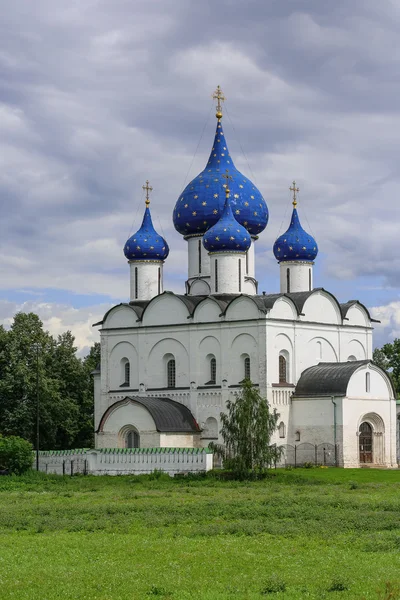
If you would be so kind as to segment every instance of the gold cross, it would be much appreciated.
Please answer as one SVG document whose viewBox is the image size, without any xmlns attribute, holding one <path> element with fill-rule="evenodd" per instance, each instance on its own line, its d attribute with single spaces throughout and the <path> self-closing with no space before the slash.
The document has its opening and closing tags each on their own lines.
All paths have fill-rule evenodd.
<svg viewBox="0 0 400 600">
<path fill-rule="evenodd" d="M 222 118 L 223 114 L 222 113 L 222 109 L 221 102 L 225 101 L 225 97 L 219 85 L 218 85 L 216 90 L 213 94 L 212 98 L 216 100 L 217 100 L 217 105 L 216 116 L 218 120 Z"/>
<path fill-rule="evenodd" d="M 297 186 L 296 188 L 296 183 L 297 182 L 293 181 L 293 187 L 288 188 L 293 192 L 293 206 L 296 207 L 297 205 L 297 200 L 296 193 L 299 192 L 299 188 Z"/>
<path fill-rule="evenodd" d="M 146 191 L 146 197 L 145 204 L 146 202 L 146 207 L 149 207 L 150 203 L 149 193 L 154 189 L 149 185 L 149 181 L 147 180 L 146 179 L 146 184 L 142 186 L 142 189 Z"/>
<path fill-rule="evenodd" d="M 229 180 L 233 180 L 232 176 L 230 175 L 228 169 L 224 172 L 226 173 L 221 176 L 226 179 L 227 182 L 225 190 L 226 197 L 228 198 L 230 193 L 229 184 Z"/>
</svg>

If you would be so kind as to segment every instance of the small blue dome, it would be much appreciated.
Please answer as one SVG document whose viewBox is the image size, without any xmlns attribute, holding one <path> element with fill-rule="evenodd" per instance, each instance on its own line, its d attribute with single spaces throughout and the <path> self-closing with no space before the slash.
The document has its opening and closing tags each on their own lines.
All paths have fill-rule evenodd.
<svg viewBox="0 0 400 600">
<path fill-rule="evenodd" d="M 231 252 L 246 252 L 249 248 L 251 244 L 251 237 L 247 230 L 241 225 L 237 221 L 234 216 L 232 210 L 229 195 L 226 199 L 224 208 L 221 217 L 217 223 L 206 232 L 203 238 L 203 244 L 207 251 L 211 253 L 228 251 Z"/>
<path fill-rule="evenodd" d="M 157 260 L 162 261 L 166 259 L 169 253 L 169 248 L 167 242 L 155 230 L 152 221 L 149 207 L 146 206 L 142 224 L 139 230 L 128 239 L 124 247 L 124 254 L 128 260 Z"/>
<path fill-rule="evenodd" d="M 302 228 L 298 215 L 297 209 L 294 207 L 290 225 L 288 230 L 276 240 L 273 249 L 274 255 L 279 262 L 288 261 L 313 261 L 316 257 L 318 253 L 318 247 L 315 239 Z"/>
<path fill-rule="evenodd" d="M 176 230 L 183 235 L 202 235 L 218 221 L 224 209 L 225 200 L 224 189 L 226 183 L 222 176 L 227 169 L 234 180 L 230 182 L 232 210 L 237 221 L 246 228 L 251 235 L 255 236 L 265 229 L 268 222 L 268 210 L 267 205 L 260 192 L 251 181 L 236 169 L 230 156 L 220 119 L 217 124 L 214 144 L 206 168 L 192 181 L 185 188 L 175 205 L 173 216 L 174 225 Z"/>
</svg>

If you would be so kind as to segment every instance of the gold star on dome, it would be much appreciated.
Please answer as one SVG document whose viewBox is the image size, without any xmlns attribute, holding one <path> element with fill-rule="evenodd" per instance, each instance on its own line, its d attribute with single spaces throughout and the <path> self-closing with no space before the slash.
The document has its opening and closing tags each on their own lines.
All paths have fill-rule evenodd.
<svg viewBox="0 0 400 600">
<path fill-rule="evenodd" d="M 234 198 L 237 199 L 239 198 L 239 194 L 234 194 Z"/>
<path fill-rule="evenodd" d="M 184 208 L 188 208 L 188 204 L 186 203 L 184 206 Z"/>
<path fill-rule="evenodd" d="M 254 199 L 254 196 L 252 195 L 249 197 L 252 199 Z"/>
<path fill-rule="evenodd" d="M 248 224 L 248 223 L 246 220 L 243 224 L 245 225 L 243 226 L 247 226 Z"/>
<path fill-rule="evenodd" d="M 246 201 L 244 204 L 246 207 L 249 206 L 249 203 Z"/>
<path fill-rule="evenodd" d="M 216 192 L 214 195 L 214 198 L 218 198 L 218 194 Z"/>
<path fill-rule="evenodd" d="M 207 202 L 206 204 L 206 201 L 203 201 L 202 204 L 202 206 L 206 206 Z"/>
<path fill-rule="evenodd" d="M 235 239 L 234 236 L 230 236 L 230 240 L 234 240 Z"/>
<path fill-rule="evenodd" d="M 227 148 L 225 147 L 222 148 L 225 150 L 227 150 Z"/>
<path fill-rule="evenodd" d="M 221 156 L 225 156 L 225 154 L 223 153 L 221 153 Z"/>
<path fill-rule="evenodd" d="M 150 249 L 153 250 L 154 250 L 154 246 L 150 246 Z"/>
<path fill-rule="evenodd" d="M 219 241 L 220 238 L 217 236 L 215 238 L 216 241 Z"/>
<path fill-rule="evenodd" d="M 256 210 L 253 214 L 255 215 L 253 216 L 258 216 L 258 214 Z"/>
<path fill-rule="evenodd" d="M 293 247 L 291 246 L 289 246 L 289 250 L 293 250 Z"/>
<path fill-rule="evenodd" d="M 193 211 L 192 214 L 192 216 L 197 216 L 197 212 L 195 211 Z"/>
<path fill-rule="evenodd" d="M 194 199 L 198 199 L 198 195 L 196 195 L 195 194 Z"/>
<path fill-rule="evenodd" d="M 235 214 L 240 214 L 240 210 L 238 209 L 236 209 Z"/>
<path fill-rule="evenodd" d="M 177 216 L 178 216 L 179 219 L 180 217 L 180 213 L 179 212 Z"/>
<path fill-rule="evenodd" d="M 306 250 L 306 247 L 304 246 L 303 245 L 302 250 Z"/>
<path fill-rule="evenodd" d="M 216 210 L 215 208 L 213 211 L 213 214 L 217 214 L 218 212 L 217 208 Z"/>
<path fill-rule="evenodd" d="M 140 246 L 137 246 L 136 249 L 139 250 L 141 249 Z"/>
<path fill-rule="evenodd" d="M 227 230 L 227 228 L 224 228 L 224 232 L 228 231 Z"/>
</svg>

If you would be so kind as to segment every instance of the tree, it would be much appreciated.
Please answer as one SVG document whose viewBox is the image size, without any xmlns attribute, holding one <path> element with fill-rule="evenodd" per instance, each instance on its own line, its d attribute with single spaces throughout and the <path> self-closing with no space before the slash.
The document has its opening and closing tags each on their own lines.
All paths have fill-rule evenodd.
<svg viewBox="0 0 400 600">
<path fill-rule="evenodd" d="M 235 400 L 227 400 L 228 414 L 220 413 L 222 425 L 221 434 L 223 438 L 225 447 L 225 465 L 233 470 L 241 477 L 261 472 L 269 466 L 280 453 L 280 449 L 270 445 L 272 434 L 276 429 L 279 415 L 275 409 L 271 412 L 268 402 L 260 393 L 250 380 L 245 380 L 242 384 L 241 391 Z"/>
<path fill-rule="evenodd" d="M 15 436 L 5 437 L 0 434 L 0 470 L 4 470 L 14 474 L 21 474 L 32 468 L 33 458 L 32 445 L 22 438 Z"/>
<path fill-rule="evenodd" d="M 386 371 L 392 380 L 397 396 L 399 396 L 400 390 L 400 339 L 396 338 L 392 343 L 387 343 L 380 349 L 376 349 L 373 354 L 373 359 L 376 364 Z"/>
</svg>

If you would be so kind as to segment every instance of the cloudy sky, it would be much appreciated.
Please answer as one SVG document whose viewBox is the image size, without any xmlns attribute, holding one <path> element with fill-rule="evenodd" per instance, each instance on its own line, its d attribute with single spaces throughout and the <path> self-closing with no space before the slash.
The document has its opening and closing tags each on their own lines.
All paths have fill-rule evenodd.
<svg viewBox="0 0 400 600">
<path fill-rule="evenodd" d="M 61 3 L 52 0 L 1 0 L 0 100 L 0 321 L 8 325 L 17 310 L 36 311 L 53 334 L 72 329 L 82 354 L 98 337 L 92 326 L 110 305 L 129 299 L 129 271 L 121 249 L 129 235 L 139 227 L 144 207 L 142 185 L 147 178 L 153 185 L 152 212 L 156 228 L 166 236 L 171 249 L 165 270 L 165 289 L 183 291 L 186 263 L 186 244 L 174 230 L 171 217 L 174 204 L 185 184 L 205 167 L 216 126 L 211 95 L 218 83 L 226 94 L 224 130 L 236 165 L 259 186 L 270 209 L 270 223 L 257 244 L 257 272 L 261 289 L 271 293 L 279 289 L 279 271 L 271 251 L 274 239 L 287 228 L 290 214 L 290 183 L 295 178 L 300 188 L 299 209 L 303 225 L 315 235 L 321 250 L 316 263 L 315 285 L 327 288 L 342 301 L 358 297 L 382 322 L 375 335 L 377 345 L 400 334 L 400 256 L 398 250 L 400 211 L 400 3 L 396 0 L 337 0 L 331 3 L 314 0 L 70 0 Z"/>
</svg>

